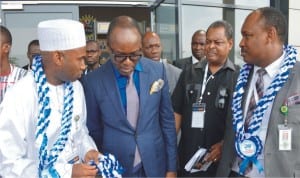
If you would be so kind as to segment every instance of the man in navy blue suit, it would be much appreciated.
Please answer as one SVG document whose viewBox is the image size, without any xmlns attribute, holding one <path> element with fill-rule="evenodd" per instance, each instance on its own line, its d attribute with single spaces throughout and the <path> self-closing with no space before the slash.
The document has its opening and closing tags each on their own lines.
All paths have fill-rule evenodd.
<svg viewBox="0 0 300 178">
<path fill-rule="evenodd" d="M 166 72 L 162 64 L 146 59 L 142 55 L 142 37 L 136 21 L 128 16 L 118 16 L 110 24 L 108 32 L 108 45 L 112 52 L 111 59 L 100 68 L 85 76 L 82 80 L 86 96 L 87 110 L 87 124 L 90 134 L 95 141 L 100 152 L 106 153 L 107 152 L 114 154 L 125 169 L 123 177 L 176 177 L 176 155 L 177 157 L 175 122 L 169 92 L 168 83 L 166 77 Z M 131 121 L 134 114 L 135 121 Z M 135 98 L 131 93 L 136 93 Z M 129 85 L 134 87 L 129 89 Z M 134 101 L 135 105 L 131 105 Z"/>
</svg>

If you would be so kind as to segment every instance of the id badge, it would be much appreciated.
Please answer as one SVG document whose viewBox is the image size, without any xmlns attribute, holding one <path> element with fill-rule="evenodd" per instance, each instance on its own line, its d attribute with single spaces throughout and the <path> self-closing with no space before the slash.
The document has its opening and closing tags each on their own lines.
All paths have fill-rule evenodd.
<svg viewBox="0 0 300 178">
<path fill-rule="evenodd" d="M 292 128 L 290 128 L 284 125 L 278 125 L 279 137 L 279 150 L 282 151 L 288 151 L 292 150 Z"/>
<path fill-rule="evenodd" d="M 204 128 L 204 121 L 205 109 L 205 105 L 206 107 L 205 103 L 194 103 L 192 107 L 192 122 L 191 127 L 194 128 Z"/>
</svg>

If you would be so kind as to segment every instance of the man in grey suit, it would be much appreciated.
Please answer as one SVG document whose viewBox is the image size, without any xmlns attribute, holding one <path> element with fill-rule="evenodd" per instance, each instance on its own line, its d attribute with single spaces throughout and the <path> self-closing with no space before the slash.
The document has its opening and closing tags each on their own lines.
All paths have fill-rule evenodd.
<svg viewBox="0 0 300 178">
<path fill-rule="evenodd" d="M 198 30 L 193 34 L 191 44 L 192 56 L 174 61 L 174 65 L 179 68 L 184 69 L 188 66 L 197 63 L 203 59 L 205 59 L 205 54 L 204 52 L 206 40 L 206 32 L 203 30 Z"/>
<path fill-rule="evenodd" d="M 154 61 L 158 61 L 162 62 L 166 70 L 166 76 L 168 81 L 170 94 L 172 94 L 174 89 L 176 85 L 181 72 L 181 69 L 178 68 L 168 63 L 167 59 L 163 59 L 161 58 L 162 48 L 163 50 L 161 43 L 159 35 L 154 32 L 146 32 L 143 37 L 142 42 L 142 49 L 144 56 Z"/>
<path fill-rule="evenodd" d="M 125 170 L 123 177 L 176 177 L 176 140 L 175 121 L 171 104 L 167 79 L 166 80 L 165 69 L 162 64 L 142 57 L 142 37 L 137 22 L 133 19 L 127 16 L 119 16 L 111 21 L 108 31 L 108 45 L 112 53 L 111 59 L 99 68 L 83 77 L 82 81 L 85 92 L 87 107 L 87 124 L 90 134 L 95 141 L 99 150 L 104 153 L 109 152 L 115 155 Z"/>
<path fill-rule="evenodd" d="M 233 117 L 232 122 L 228 122 L 224 140 L 222 156 L 217 173 L 217 177 L 300 177 L 300 144 L 299 140 L 300 118 L 300 63 L 296 62 L 297 54 L 296 49 L 288 45 L 284 46 L 287 34 L 287 23 L 283 14 L 279 11 L 270 7 L 256 9 L 248 15 L 241 29 L 242 37 L 240 44 L 242 57 L 246 63 L 241 70 L 234 94 L 232 107 Z M 259 71 L 264 71 L 262 75 Z"/>
</svg>

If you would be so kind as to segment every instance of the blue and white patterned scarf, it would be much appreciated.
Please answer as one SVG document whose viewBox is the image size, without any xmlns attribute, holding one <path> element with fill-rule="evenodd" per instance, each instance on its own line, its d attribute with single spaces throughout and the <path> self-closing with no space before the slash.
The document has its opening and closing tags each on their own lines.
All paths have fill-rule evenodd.
<svg viewBox="0 0 300 178">
<path fill-rule="evenodd" d="M 49 93 L 49 89 L 44 71 L 41 60 L 42 60 L 41 56 L 36 56 L 33 61 L 33 65 L 32 68 L 34 76 L 35 81 L 37 85 L 38 99 L 38 108 L 39 110 L 37 122 L 37 129 L 35 135 L 35 139 L 42 141 L 40 146 L 39 153 L 39 178 L 46 175 L 50 177 L 61 177 L 55 169 L 54 165 L 59 155 L 64 148 L 68 138 L 71 128 L 71 122 L 73 111 L 73 86 L 71 82 L 64 82 L 64 104 L 61 123 L 61 127 L 60 132 L 56 141 L 51 149 L 49 150 L 47 131 L 47 129 L 50 123 L 49 116 L 51 113 Z"/>
<path fill-rule="evenodd" d="M 242 100 L 245 90 L 250 72 L 254 65 L 246 64 L 242 67 L 240 72 L 233 97 L 232 109 L 233 113 L 233 125 L 236 132 L 235 145 L 238 155 L 243 159 L 249 159 L 255 163 L 259 168 L 260 166 L 257 160 L 257 156 L 261 153 L 263 145 L 258 135 L 259 130 L 262 122 L 263 116 L 268 107 L 273 101 L 277 93 L 288 79 L 290 71 L 296 63 L 296 59 L 297 53 L 296 49 L 291 46 L 285 46 L 284 49 L 285 54 L 283 63 L 280 67 L 280 71 L 279 72 L 271 83 L 264 95 L 258 102 L 256 107 L 252 118 L 249 124 L 248 130 L 246 133 L 244 129 L 243 119 Z M 239 145 L 246 140 L 251 140 L 256 146 L 256 154 L 250 158 L 243 155 L 239 149 Z M 259 170 L 262 171 L 262 168 Z"/>
</svg>

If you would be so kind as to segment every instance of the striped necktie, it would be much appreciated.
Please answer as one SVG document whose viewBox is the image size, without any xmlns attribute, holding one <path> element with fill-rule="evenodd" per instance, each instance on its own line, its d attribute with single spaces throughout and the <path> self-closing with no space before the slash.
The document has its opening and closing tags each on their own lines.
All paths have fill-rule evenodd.
<svg viewBox="0 0 300 178">
<path fill-rule="evenodd" d="M 254 111 L 256 107 L 256 103 L 255 96 L 254 94 L 255 90 L 253 90 L 249 103 L 247 114 L 245 120 L 245 122 L 244 127 L 246 132 L 247 130 L 251 120 L 253 117 Z M 263 95 L 264 87 L 264 83 L 263 76 L 267 73 L 265 69 L 261 68 L 262 69 L 257 70 L 258 77 L 256 81 L 255 86 L 258 98 L 258 101 Z M 252 163 L 250 163 L 247 168 L 245 172 L 245 175 L 251 171 L 252 169 Z M 241 161 L 239 158 L 239 165 Z"/>
<path fill-rule="evenodd" d="M 258 77 L 256 81 L 255 86 L 258 98 L 258 100 L 263 96 L 264 86 L 264 82 L 263 77 L 266 73 L 266 70 L 262 68 L 258 70 L 257 71 Z M 253 116 L 253 113 L 256 107 L 255 92 L 255 90 L 253 90 L 250 100 L 247 113 L 245 120 L 245 130 L 247 130 L 250 122 Z"/>
</svg>

